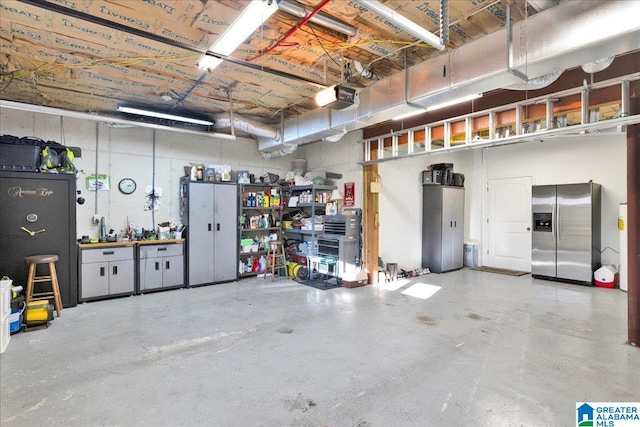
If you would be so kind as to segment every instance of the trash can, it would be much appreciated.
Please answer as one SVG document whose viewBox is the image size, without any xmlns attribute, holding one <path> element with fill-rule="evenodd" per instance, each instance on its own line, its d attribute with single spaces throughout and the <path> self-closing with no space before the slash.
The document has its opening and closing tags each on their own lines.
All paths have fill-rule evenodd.
<svg viewBox="0 0 640 427">
<path fill-rule="evenodd" d="M 397 280 L 398 267 L 398 263 L 387 263 L 386 266 L 386 270 L 388 271 L 389 275 L 389 280 L 393 281 Z"/>
<path fill-rule="evenodd" d="M 473 268 L 478 266 L 478 250 L 479 242 L 475 240 L 468 240 L 464 242 L 464 253 L 463 264 L 465 267 L 469 267 Z"/>
</svg>

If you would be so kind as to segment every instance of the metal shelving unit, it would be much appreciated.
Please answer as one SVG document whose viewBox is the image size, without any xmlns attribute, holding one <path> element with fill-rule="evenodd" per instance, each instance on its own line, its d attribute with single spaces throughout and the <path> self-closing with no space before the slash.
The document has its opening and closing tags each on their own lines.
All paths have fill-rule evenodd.
<svg viewBox="0 0 640 427">
<path fill-rule="evenodd" d="M 289 212 L 297 210 L 307 213 L 311 223 L 311 229 L 303 229 L 287 228 L 283 229 L 283 234 L 289 238 L 297 239 L 307 243 L 308 252 L 298 251 L 294 254 L 300 256 L 317 255 L 318 237 L 323 233 L 322 226 L 322 222 L 319 217 L 324 216 L 326 205 L 330 200 L 331 192 L 338 187 L 325 185 L 307 185 L 290 187 L 284 190 L 287 194 L 285 205 L 283 207 L 285 212 Z M 289 200 L 293 197 L 298 198 L 294 206 L 290 206 Z M 311 198 L 307 203 L 306 199 L 307 195 Z M 301 197 L 303 201 L 300 203 Z"/>
<path fill-rule="evenodd" d="M 281 196 L 280 186 L 276 185 L 253 183 L 255 184 L 239 184 L 238 213 L 238 243 L 238 267 L 239 277 L 246 277 L 264 274 L 265 269 L 255 269 L 255 262 L 263 256 L 266 258 L 268 251 L 268 246 L 269 237 L 275 234 L 278 241 L 282 237 L 280 224 L 281 220 L 281 202 L 274 204 L 274 198 L 270 197 L 275 191 Z M 257 199 L 253 207 L 253 195 L 269 197 L 268 206 Z M 250 239 L 255 242 L 251 245 L 242 245 L 243 239 Z M 265 223 L 265 215 L 268 219 L 268 223 Z"/>
</svg>

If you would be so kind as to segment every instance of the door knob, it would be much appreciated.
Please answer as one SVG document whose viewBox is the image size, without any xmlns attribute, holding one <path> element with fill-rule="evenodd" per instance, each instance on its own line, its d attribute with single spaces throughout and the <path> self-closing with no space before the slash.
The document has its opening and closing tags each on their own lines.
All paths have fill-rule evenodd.
<svg viewBox="0 0 640 427">
<path fill-rule="evenodd" d="M 526 230 L 529 231 L 532 229 L 529 227 L 527 227 Z"/>
</svg>

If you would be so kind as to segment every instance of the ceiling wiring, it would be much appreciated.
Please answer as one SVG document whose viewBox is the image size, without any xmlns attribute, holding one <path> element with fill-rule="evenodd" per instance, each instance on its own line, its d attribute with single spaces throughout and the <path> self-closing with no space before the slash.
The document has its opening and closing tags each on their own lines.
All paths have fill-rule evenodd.
<svg viewBox="0 0 640 427">
<path fill-rule="evenodd" d="M 0 89 L 0 93 L 7 89 L 12 82 L 13 82 L 14 76 L 14 72 L 8 73 L 10 74 L 0 76 L 0 81 L 7 79 L 9 80 L 5 86 Z"/>
<path fill-rule="evenodd" d="M 105 59 L 93 60 L 72 64 L 43 64 L 32 70 L 17 70 L 11 73 L 12 78 L 22 79 L 28 77 L 34 79 L 43 74 L 49 74 L 72 69 L 88 69 L 113 65 L 129 65 L 136 63 L 152 60 L 157 61 L 180 61 L 190 57 L 184 56 L 168 55 L 162 56 L 144 56 L 121 59 Z M 6 80 L 7 75 L 0 75 L 0 81 Z"/>
<path fill-rule="evenodd" d="M 311 23 L 309 23 L 308 26 L 318 42 L 319 46 L 320 46 L 327 56 L 332 61 L 340 68 L 341 64 L 336 61 L 327 50 L 319 36 L 318 36 Z"/>
</svg>

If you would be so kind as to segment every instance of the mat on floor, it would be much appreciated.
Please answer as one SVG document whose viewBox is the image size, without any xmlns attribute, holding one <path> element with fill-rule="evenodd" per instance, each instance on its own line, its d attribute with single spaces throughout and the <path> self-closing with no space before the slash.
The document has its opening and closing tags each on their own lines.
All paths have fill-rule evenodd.
<svg viewBox="0 0 640 427">
<path fill-rule="evenodd" d="M 483 266 L 479 266 L 481 267 L 474 267 L 471 269 L 478 271 L 497 273 L 502 274 L 514 276 L 520 276 L 528 274 L 527 272 L 518 271 L 498 268 L 489 267 Z"/>
<path fill-rule="evenodd" d="M 334 289 L 332 288 L 342 287 L 342 285 L 336 283 L 335 279 L 331 280 L 311 279 L 313 280 L 298 281 L 298 283 L 318 289 L 323 290 Z"/>
</svg>

